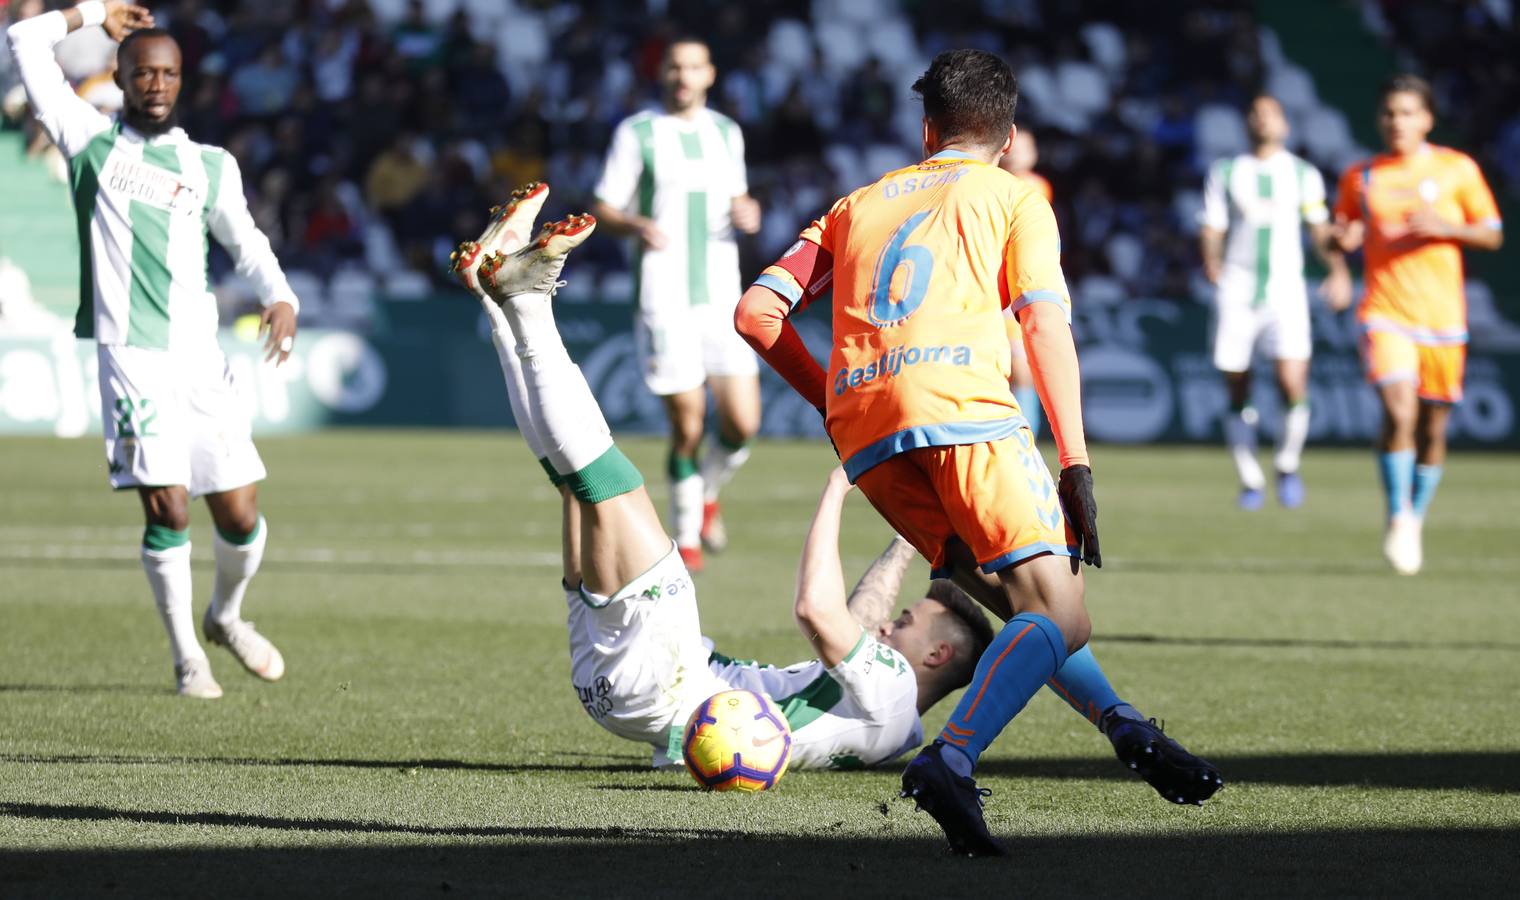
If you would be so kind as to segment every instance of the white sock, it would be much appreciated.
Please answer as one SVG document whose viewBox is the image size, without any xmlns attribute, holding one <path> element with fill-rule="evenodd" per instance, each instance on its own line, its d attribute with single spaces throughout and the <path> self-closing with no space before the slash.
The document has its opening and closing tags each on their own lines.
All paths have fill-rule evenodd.
<svg viewBox="0 0 1520 900">
<path fill-rule="evenodd" d="M 1304 445 L 1308 434 L 1310 419 L 1310 408 L 1307 400 L 1302 400 L 1290 406 L 1284 418 L 1282 431 L 1274 459 L 1274 466 L 1279 473 L 1293 473 L 1298 470 Z"/>
<path fill-rule="evenodd" d="M 1248 406 L 1238 412 L 1229 412 L 1224 419 L 1224 428 L 1226 440 L 1236 467 L 1241 486 L 1259 491 L 1265 487 L 1265 476 L 1256 458 L 1256 429 L 1258 414 L 1253 407 Z"/>
<path fill-rule="evenodd" d="M 521 361 L 527 402 L 545 454 L 559 475 L 570 475 L 583 469 L 607 452 L 613 444 L 609 427 L 580 369 L 571 360 L 555 325 L 549 296 L 545 294 L 522 294 L 509 299 L 506 312 L 517 341 L 516 352 Z"/>
<path fill-rule="evenodd" d="M 670 486 L 671 514 L 673 537 L 679 547 L 700 547 L 700 536 L 703 516 L 704 480 L 701 474 L 693 474 L 672 482 Z"/>
<path fill-rule="evenodd" d="M 188 659 L 205 659 L 205 654 L 196 637 L 192 604 L 191 547 L 188 542 L 180 546 L 161 550 L 142 548 L 141 560 L 157 606 L 168 635 L 176 667 L 180 666 Z"/>
<path fill-rule="evenodd" d="M 744 464 L 750 456 L 750 449 L 747 445 L 736 450 L 726 446 L 720 441 L 714 440 L 710 444 L 700 463 L 700 472 L 704 487 L 704 502 L 716 502 L 721 490 Z"/>
<path fill-rule="evenodd" d="M 260 515 L 253 541 L 240 545 L 229 542 L 217 532 L 214 543 L 216 570 L 211 601 L 211 617 L 224 626 L 241 619 L 241 605 L 249 583 L 259 569 L 267 539 L 268 530 L 266 520 Z"/>
<path fill-rule="evenodd" d="M 534 421 L 531 407 L 527 399 L 527 390 L 521 362 L 516 349 L 516 338 L 505 315 L 493 301 L 483 298 L 482 303 L 492 324 L 492 341 L 498 356 L 505 382 L 510 406 L 515 421 L 531 453 L 538 459 L 545 459 L 546 455 L 539 427 Z"/>
</svg>

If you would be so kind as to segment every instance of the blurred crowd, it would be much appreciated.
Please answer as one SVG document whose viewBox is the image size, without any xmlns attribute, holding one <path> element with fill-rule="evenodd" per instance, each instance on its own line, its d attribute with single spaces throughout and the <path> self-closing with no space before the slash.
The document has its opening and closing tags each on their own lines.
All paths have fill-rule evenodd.
<svg viewBox="0 0 1520 900">
<path fill-rule="evenodd" d="M 1289 61 L 1254 16 L 1254 0 L 1203 0 L 1191 3 L 1125 3 L 1108 0 L 981 0 L 933 4 L 917 0 L 586 0 L 175 0 L 151 5 L 186 53 L 180 121 L 194 139 L 227 146 L 241 161 L 252 209 L 302 291 L 329 297 L 335 315 L 371 294 L 420 295 L 439 288 L 453 242 L 479 232 L 487 209 L 520 182 L 546 178 L 554 188 L 548 215 L 586 208 L 614 124 L 655 98 L 654 80 L 664 46 L 679 33 L 708 38 L 720 76 L 709 102 L 745 128 L 752 190 L 765 207 L 765 228 L 742 248 L 750 275 L 792 242 L 799 227 L 846 191 L 918 156 L 920 111 L 908 87 L 937 51 L 966 45 L 1005 55 L 1021 79 L 1019 122 L 1039 136 L 1040 171 L 1053 183 L 1068 277 L 1084 302 L 1101 303 L 1136 296 L 1187 297 L 1203 293 L 1192 234 L 1203 170 L 1214 157 L 1247 149 L 1241 107 L 1262 84 L 1280 94 L 1298 136 L 1293 147 L 1326 170 L 1327 178 L 1366 149 L 1355 145 L 1343 114 L 1319 103 L 1309 74 Z M 1494 150 L 1495 166 L 1520 185 L 1520 125 L 1514 41 L 1487 40 L 1490 22 L 1509 0 L 1417 4 L 1367 0 L 1388 34 L 1442 74 L 1437 87 L 1463 110 L 1451 122 Z M 581 258 L 571 295 L 626 300 L 632 292 L 624 248 L 610 239 L 593 241 Z M 69 74 L 95 90 L 92 101 L 109 105 L 110 83 L 76 68 Z M 12 15 L 42 1 L 10 0 Z"/>
</svg>

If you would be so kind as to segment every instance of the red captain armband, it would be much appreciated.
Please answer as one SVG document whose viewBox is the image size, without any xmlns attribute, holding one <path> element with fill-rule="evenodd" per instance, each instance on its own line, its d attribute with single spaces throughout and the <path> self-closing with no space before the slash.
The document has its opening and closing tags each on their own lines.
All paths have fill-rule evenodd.
<svg viewBox="0 0 1520 900">
<path fill-rule="evenodd" d="M 813 301 L 829 287 L 833 277 L 832 256 L 819 245 L 800 238 L 782 256 L 778 261 L 766 269 L 754 283 L 770 289 L 785 298 L 794 311 Z"/>
</svg>

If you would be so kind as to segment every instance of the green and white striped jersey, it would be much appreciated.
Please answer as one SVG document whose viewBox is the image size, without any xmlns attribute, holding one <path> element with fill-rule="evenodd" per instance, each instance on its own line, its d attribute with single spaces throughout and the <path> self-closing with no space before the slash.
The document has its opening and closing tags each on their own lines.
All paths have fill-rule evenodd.
<svg viewBox="0 0 1520 900">
<path fill-rule="evenodd" d="M 816 659 L 781 668 L 712 654 L 708 665 L 715 675 L 732 687 L 760 692 L 777 702 L 791 729 L 793 738 L 792 767 L 856 768 L 886 762 L 920 745 L 925 735 L 917 708 L 917 678 L 906 658 L 865 631 L 851 652 L 833 669 Z"/>
<path fill-rule="evenodd" d="M 1328 220 L 1325 187 L 1321 174 L 1314 166 L 1285 150 L 1263 160 L 1250 153 L 1216 161 L 1208 170 L 1199 221 L 1202 226 L 1226 233 L 1223 257 L 1224 277 L 1234 282 L 1245 278 L 1251 281 L 1250 300 L 1258 305 L 1277 293 L 1302 296 L 1304 271 L 1302 223 L 1317 224 Z"/>
<path fill-rule="evenodd" d="M 215 346 L 218 315 L 207 272 L 208 241 L 213 236 L 230 252 L 239 273 L 250 280 L 265 306 L 282 301 L 300 308 L 266 239 L 249 214 L 237 161 L 224 149 L 192 142 L 181 128 L 153 137 L 140 134 L 113 117 L 104 116 L 72 91 L 54 57 L 54 46 L 67 35 L 67 22 L 59 11 L 19 22 L 7 29 L 10 44 L 37 119 L 68 160 L 81 249 L 81 302 L 75 329 L 80 338 L 94 338 L 101 344 L 180 350 Z"/>
<path fill-rule="evenodd" d="M 624 120 L 616 127 L 600 181 L 594 191 L 597 200 L 653 219 L 669 241 L 663 250 L 639 250 L 635 263 L 638 301 L 643 309 L 678 309 L 714 302 L 736 304 L 739 293 L 738 251 L 731 220 L 732 198 L 748 193 L 742 133 L 734 120 L 704 107 L 691 120 L 663 112 L 643 111 Z"/>
</svg>

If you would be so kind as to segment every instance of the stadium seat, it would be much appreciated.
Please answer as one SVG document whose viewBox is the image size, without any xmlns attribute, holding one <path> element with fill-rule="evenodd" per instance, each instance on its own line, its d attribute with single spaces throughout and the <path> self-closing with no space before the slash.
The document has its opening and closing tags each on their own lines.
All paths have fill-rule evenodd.
<svg viewBox="0 0 1520 900">
<path fill-rule="evenodd" d="M 1117 27 L 1107 22 L 1096 22 L 1086 25 L 1082 30 L 1082 38 L 1093 61 L 1102 68 L 1112 84 L 1118 84 L 1124 77 L 1128 56 L 1123 36 Z"/>
<path fill-rule="evenodd" d="M 1209 104 L 1200 108 L 1195 115 L 1196 151 L 1199 161 L 1203 164 L 1218 158 L 1245 152 L 1251 148 L 1244 118 L 1236 107 L 1219 104 Z"/>
</svg>

